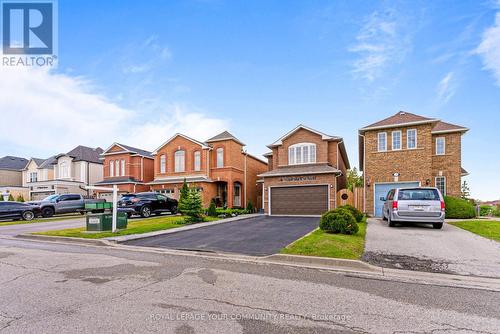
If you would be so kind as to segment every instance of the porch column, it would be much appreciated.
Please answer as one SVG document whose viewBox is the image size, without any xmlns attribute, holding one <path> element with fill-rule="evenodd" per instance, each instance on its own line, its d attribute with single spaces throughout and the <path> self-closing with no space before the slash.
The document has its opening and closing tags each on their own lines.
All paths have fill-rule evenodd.
<svg viewBox="0 0 500 334">
<path fill-rule="evenodd" d="M 227 206 L 228 208 L 232 208 L 233 207 L 233 203 L 234 197 L 233 199 L 234 189 L 234 182 L 231 180 L 227 182 Z"/>
</svg>

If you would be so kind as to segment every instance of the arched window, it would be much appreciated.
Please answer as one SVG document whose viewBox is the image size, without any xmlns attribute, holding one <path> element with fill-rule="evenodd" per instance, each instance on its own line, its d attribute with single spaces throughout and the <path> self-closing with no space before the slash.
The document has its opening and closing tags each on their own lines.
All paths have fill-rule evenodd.
<svg viewBox="0 0 500 334">
<path fill-rule="evenodd" d="M 217 148 L 216 153 L 216 164 L 217 168 L 225 167 L 224 166 L 224 149 L 222 148 Z"/>
<path fill-rule="evenodd" d="M 288 151 L 288 159 L 289 165 L 303 164 L 314 163 L 316 162 L 316 145 L 312 143 L 300 143 L 289 146 Z"/>
<path fill-rule="evenodd" d="M 177 172 L 184 172 L 185 170 L 185 151 L 181 150 L 177 151 L 176 151 L 174 155 L 175 161 L 175 167 L 174 171 Z"/>
<path fill-rule="evenodd" d="M 195 151 L 194 154 L 194 171 L 200 171 L 201 169 L 201 152 L 199 151 Z"/>
<path fill-rule="evenodd" d="M 110 162 L 109 169 L 109 173 L 110 177 L 113 177 L 114 175 L 114 162 L 112 159 Z"/>
<path fill-rule="evenodd" d="M 160 173 L 166 173 L 166 157 L 165 155 L 161 155 L 160 158 Z"/>
</svg>

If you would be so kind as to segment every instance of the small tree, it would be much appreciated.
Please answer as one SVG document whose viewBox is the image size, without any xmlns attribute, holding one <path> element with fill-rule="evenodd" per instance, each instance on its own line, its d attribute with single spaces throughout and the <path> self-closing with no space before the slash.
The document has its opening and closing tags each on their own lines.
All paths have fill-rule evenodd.
<svg viewBox="0 0 500 334">
<path fill-rule="evenodd" d="M 248 213 L 252 213 L 254 212 L 254 208 L 252 202 L 249 200 L 247 204 L 246 210 Z"/>
<path fill-rule="evenodd" d="M 184 210 L 186 210 L 187 200 L 189 196 L 189 187 L 187 183 L 186 179 L 184 179 L 183 185 L 181 189 L 178 204 L 178 210 L 183 214 L 184 214 Z"/>
<path fill-rule="evenodd" d="M 354 167 L 354 168 L 347 171 L 347 188 L 348 190 L 352 191 L 357 187 L 362 187 L 363 185 L 363 176 L 360 175 L 356 167 Z"/>
<path fill-rule="evenodd" d="M 0 195 L 0 201 L 4 201 L 4 196 L 1 192 Z"/>
<path fill-rule="evenodd" d="M 8 201 L 14 201 L 15 200 L 12 194 L 10 192 L 8 199 Z"/>
<path fill-rule="evenodd" d="M 19 202 L 25 202 L 25 201 L 22 195 L 21 194 L 17 196 L 16 201 Z"/>
<path fill-rule="evenodd" d="M 203 208 L 201 196 L 196 188 L 189 188 L 188 194 L 185 201 L 185 205 L 183 214 L 187 216 L 186 220 L 189 222 L 197 222 L 202 220 Z"/>
<path fill-rule="evenodd" d="M 468 184 L 467 181 L 464 180 L 461 187 L 461 198 L 464 199 L 469 199 L 470 197 L 470 189 Z"/>
<path fill-rule="evenodd" d="M 216 205 L 214 200 L 212 198 L 212 201 L 211 201 L 207 211 L 208 216 L 212 217 L 216 217 L 217 215 Z"/>
</svg>

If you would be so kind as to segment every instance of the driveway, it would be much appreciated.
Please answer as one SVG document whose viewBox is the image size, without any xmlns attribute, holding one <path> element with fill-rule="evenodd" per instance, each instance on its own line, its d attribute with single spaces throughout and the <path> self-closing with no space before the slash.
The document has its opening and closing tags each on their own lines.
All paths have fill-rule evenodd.
<svg viewBox="0 0 500 334">
<path fill-rule="evenodd" d="M 131 245 L 177 249 L 200 250 L 218 252 L 236 253 L 248 255 L 261 256 L 274 254 L 287 245 L 318 227 L 319 218 L 313 217 L 278 217 L 261 216 L 252 218 L 195 229 L 176 233 L 129 241 L 124 244 Z"/>
<path fill-rule="evenodd" d="M 17 224 L 0 226 L 0 235 L 8 235 L 13 236 L 26 233 L 54 230 L 83 227 L 85 226 L 85 218 L 76 218 L 74 219 L 69 219 L 57 221 L 53 220 L 45 222 L 30 223 L 22 224 Z"/>
<path fill-rule="evenodd" d="M 500 243 L 479 236 L 464 230 L 445 223 L 441 230 L 435 230 L 429 225 L 415 224 L 390 228 L 386 222 L 379 219 L 369 219 L 366 240 L 364 260 L 370 263 L 384 267 L 413 270 L 491 277 L 500 277 Z"/>
</svg>

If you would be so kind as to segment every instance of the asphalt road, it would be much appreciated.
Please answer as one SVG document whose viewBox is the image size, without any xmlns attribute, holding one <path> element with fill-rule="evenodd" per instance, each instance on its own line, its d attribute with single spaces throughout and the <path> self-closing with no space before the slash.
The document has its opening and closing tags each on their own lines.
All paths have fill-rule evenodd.
<svg viewBox="0 0 500 334">
<path fill-rule="evenodd" d="M 400 282 L 318 270 L 267 264 L 243 263 L 239 261 L 181 255 L 170 255 L 152 252 L 140 252 L 129 246 L 123 249 L 39 242 L 0 238 L 0 330 L 4 333 L 144 333 L 149 332 L 178 333 L 392 333 L 397 331 L 419 333 L 497 333 L 500 326 L 500 292 Z"/>
<path fill-rule="evenodd" d="M 441 230 L 435 230 L 430 225 L 418 224 L 400 226 L 393 228 L 388 227 L 388 223 L 378 219 L 369 219 L 366 240 L 364 260 L 376 265 L 392 268 L 458 274 L 500 278 L 500 243 L 484 238 L 462 229 L 445 223 Z"/>
<path fill-rule="evenodd" d="M 125 244 L 152 247 L 156 247 L 178 249 L 201 250 L 219 252 L 235 253 L 259 256 L 275 254 L 282 248 L 318 227 L 319 218 L 309 217 L 278 217 L 261 216 L 242 220 L 175 233 L 125 242 Z"/>
<path fill-rule="evenodd" d="M 35 223 L 19 224 L 8 225 L 0 226 L 0 235 L 8 235 L 13 236 L 26 233 L 36 232 L 43 231 L 64 229 L 71 228 L 76 228 L 85 226 L 85 218 L 77 218 L 75 219 L 69 219 L 57 221 L 51 221 Z"/>
</svg>

